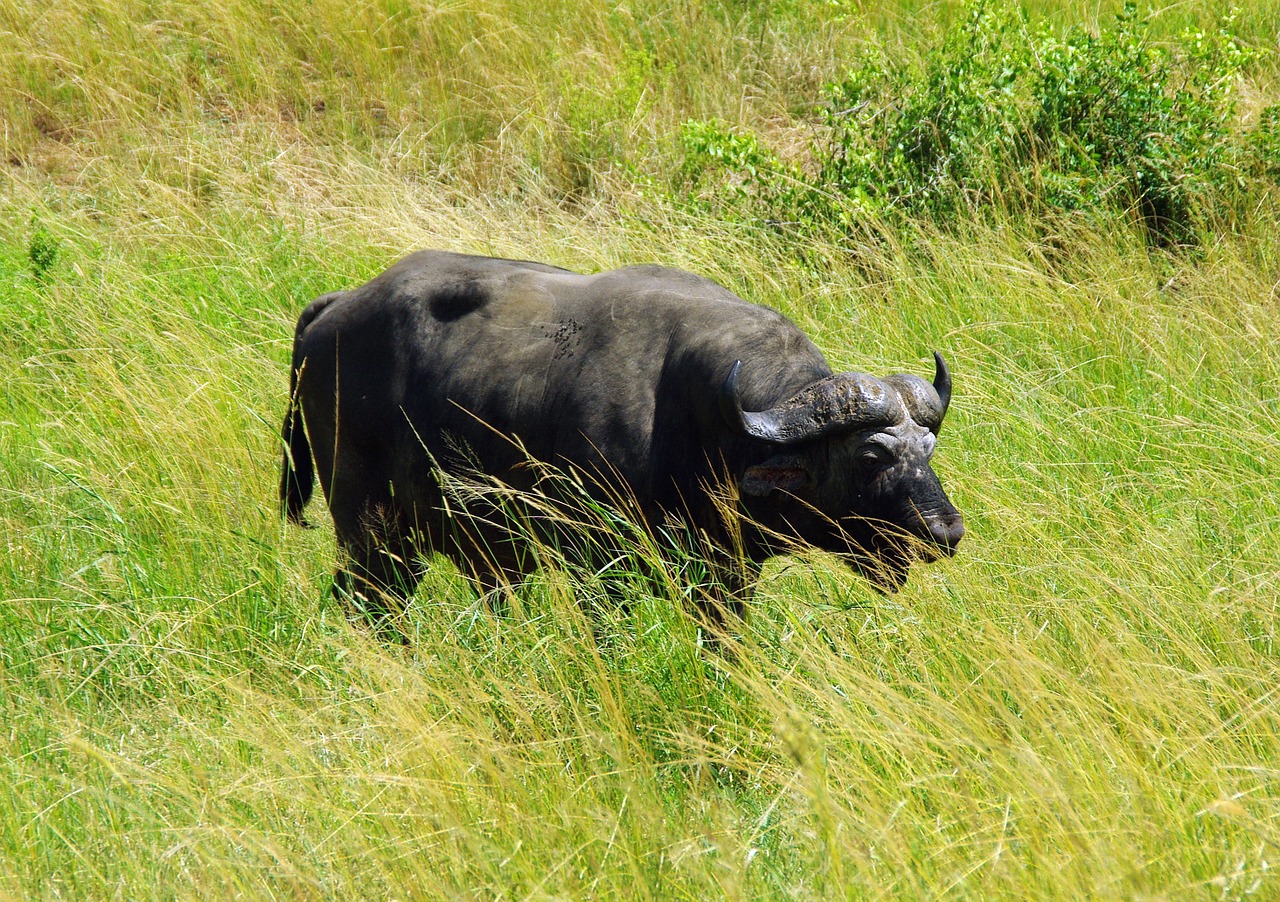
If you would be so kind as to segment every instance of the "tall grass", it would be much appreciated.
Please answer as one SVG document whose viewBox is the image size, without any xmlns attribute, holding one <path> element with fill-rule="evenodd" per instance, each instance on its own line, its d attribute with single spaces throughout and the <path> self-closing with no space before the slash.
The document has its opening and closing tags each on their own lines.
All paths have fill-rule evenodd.
<svg viewBox="0 0 1280 902">
<path fill-rule="evenodd" d="M 0 544 L 0 895 L 18 898 L 366 897 L 1233 898 L 1274 896 L 1280 798 L 1276 644 L 1280 523 L 1275 200 L 1260 191 L 1240 234 L 1214 236 L 1197 257 L 1154 254 L 1121 222 L 1045 233 L 1010 221 L 803 247 L 669 200 L 682 120 L 718 117 L 804 142 L 807 102 L 859 41 L 920 53 L 953 10 L 847 4 L 458 4 L 311 5 L 110 3 L 0 8 Z M 410 647 L 388 647 L 349 622 L 328 594 L 333 532 L 284 528 L 274 499 L 292 320 L 311 296 L 361 281 L 421 245 L 539 259 L 586 270 L 645 260 L 692 268 L 801 322 L 839 369 L 927 371 L 930 350 L 946 353 L 957 384 L 935 465 L 970 529 L 956 559 L 916 570 L 904 591 L 888 598 L 822 555 L 780 559 L 767 568 L 735 655 L 708 654 L 678 592 L 636 583 L 625 607 L 601 604 L 591 580 L 545 572 L 496 617 L 445 563 L 434 567 L 409 609 Z M 1275 4 L 1251 4 L 1239 27 L 1257 43 L 1274 40 Z M 1263 97 L 1277 84 L 1273 57 L 1249 70 L 1243 90 Z M 1106 12 L 1044 3 L 1033 14 L 1069 24 Z M 1208 3 L 1181 7 L 1163 28 L 1214 17 Z"/>
</svg>

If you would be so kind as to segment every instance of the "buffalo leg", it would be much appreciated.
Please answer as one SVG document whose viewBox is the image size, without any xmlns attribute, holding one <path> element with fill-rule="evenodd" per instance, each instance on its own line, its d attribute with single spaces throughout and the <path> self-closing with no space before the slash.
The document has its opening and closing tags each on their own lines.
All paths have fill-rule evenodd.
<svg viewBox="0 0 1280 902">
<path fill-rule="evenodd" d="M 379 548 L 372 551 L 349 555 L 348 563 L 334 574 L 334 593 L 346 607 L 353 618 L 369 623 L 381 637 L 406 641 L 402 622 L 407 601 L 411 597 L 419 579 L 419 574 L 411 562 L 387 549 Z"/>
<path fill-rule="evenodd" d="M 706 632 L 709 647 L 720 652 L 727 642 L 739 637 L 754 583 L 759 574 L 759 568 L 748 562 L 738 560 L 723 550 L 713 546 L 707 552 L 709 584 L 697 602 L 699 626 Z"/>
<path fill-rule="evenodd" d="M 402 624 L 406 605 L 421 577 L 416 546 L 398 514 L 391 505 L 370 503 L 365 507 L 355 529 L 339 530 L 339 542 L 346 554 L 346 564 L 335 573 L 334 592 L 354 618 L 368 622 L 383 637 L 405 641 Z"/>
</svg>

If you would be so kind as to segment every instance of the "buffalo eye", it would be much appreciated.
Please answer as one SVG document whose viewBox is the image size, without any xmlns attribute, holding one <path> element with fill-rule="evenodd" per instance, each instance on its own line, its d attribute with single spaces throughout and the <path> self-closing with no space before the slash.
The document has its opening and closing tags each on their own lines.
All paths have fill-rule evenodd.
<svg viewBox="0 0 1280 902">
<path fill-rule="evenodd" d="M 861 464 L 867 467 L 872 467 L 884 465 L 890 462 L 892 458 L 892 452 L 882 444 L 876 443 L 869 443 L 861 446 L 856 453 L 856 460 Z"/>
</svg>

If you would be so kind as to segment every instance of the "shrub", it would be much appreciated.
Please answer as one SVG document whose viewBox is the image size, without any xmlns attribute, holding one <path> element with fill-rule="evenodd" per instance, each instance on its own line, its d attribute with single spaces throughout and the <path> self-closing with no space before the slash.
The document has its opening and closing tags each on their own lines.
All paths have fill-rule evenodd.
<svg viewBox="0 0 1280 902">
<path fill-rule="evenodd" d="M 1280 105 L 1272 105 L 1263 110 L 1256 125 L 1247 138 L 1246 163 L 1251 174 L 1259 178 L 1280 179 Z"/>
<path fill-rule="evenodd" d="M 1234 107 L 1231 88 L 1249 53 L 1230 35 L 1230 17 L 1216 33 L 1185 32 L 1171 49 L 1152 45 L 1133 5 L 1127 3 L 1114 28 L 1095 37 L 1076 28 L 1061 40 L 1045 36 L 1038 47 L 1042 65 L 1037 84 L 1037 115 L 1032 127 L 1034 146 L 1041 166 L 1052 178 L 1044 199 L 1051 206 L 1070 209 L 1103 205 L 1133 209 L 1154 238 L 1182 242 L 1192 240 L 1197 223 L 1234 180 L 1233 155 L 1237 140 L 1231 129 Z"/>
<path fill-rule="evenodd" d="M 740 133 L 716 122 L 688 121 L 681 131 L 681 142 L 684 161 L 681 174 L 688 190 L 704 203 L 714 206 L 717 202 L 731 206 L 746 201 L 761 201 L 767 206 L 778 207 L 782 202 L 780 185 L 785 179 L 785 168 L 776 155 L 767 149 L 755 135 Z"/>
<path fill-rule="evenodd" d="M 990 201 L 1010 163 L 1025 155 L 1023 118 L 1028 112 L 1029 43 L 1020 13 L 1000 6 L 992 9 L 984 3 L 974 8 L 959 29 L 952 32 L 919 72 L 887 66 L 878 52 L 870 54 L 842 80 L 828 86 L 824 107 L 824 140 L 816 150 L 819 180 L 843 196 L 875 200 L 876 206 L 943 215 Z"/>
<path fill-rule="evenodd" d="M 56 262 L 59 254 L 59 243 L 48 231 L 43 225 L 37 225 L 31 237 L 28 249 L 28 259 L 33 273 L 37 280 L 43 280 L 48 272 Z"/>
<path fill-rule="evenodd" d="M 1265 152 L 1276 118 L 1265 119 L 1251 142 L 1234 132 L 1233 86 L 1252 53 L 1233 36 L 1231 16 L 1215 31 L 1186 31 L 1163 47 L 1150 40 L 1150 23 L 1128 2 L 1111 27 L 1095 35 L 1076 27 L 1060 35 L 1048 27 L 1032 28 L 1025 15 L 1012 6 L 979 0 L 954 30 L 918 64 L 892 65 L 876 50 L 869 51 L 825 91 L 809 166 L 787 172 L 792 187 L 776 190 L 784 167 L 754 137 L 715 131 L 702 122 L 686 125 L 685 156 L 703 179 L 711 163 L 729 171 L 733 193 L 749 195 L 755 212 L 775 221 L 845 224 L 865 213 L 945 220 L 991 208 L 1044 213 L 1086 211 L 1131 214 L 1156 244 L 1191 242 L 1202 220 L 1214 213 L 1238 176 L 1241 154 Z"/>
</svg>

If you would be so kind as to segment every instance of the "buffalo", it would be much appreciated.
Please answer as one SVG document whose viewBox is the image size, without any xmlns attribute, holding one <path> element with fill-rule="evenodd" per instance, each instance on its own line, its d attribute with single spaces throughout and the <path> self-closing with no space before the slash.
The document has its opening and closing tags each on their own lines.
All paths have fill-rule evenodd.
<svg viewBox="0 0 1280 902">
<path fill-rule="evenodd" d="M 283 425 L 282 510 L 299 524 L 318 474 L 344 560 L 335 577 L 334 591 L 356 610 L 385 623 L 413 592 L 426 557 L 435 552 L 450 558 L 486 592 L 518 583 L 539 565 L 529 534 L 506 525 L 483 493 L 459 494 L 449 488 L 452 479 L 483 475 L 521 492 L 538 491 L 551 464 L 591 499 L 631 499 L 638 523 L 669 532 L 673 523 L 698 541 L 715 578 L 703 610 L 719 625 L 727 612 L 738 615 L 762 564 L 772 556 L 807 547 L 833 551 L 885 592 L 901 586 L 913 561 L 952 555 L 964 534 L 963 521 L 929 464 L 951 395 L 951 377 L 941 354 L 935 353 L 935 378 L 834 373 L 817 347 L 789 320 L 772 309 L 745 301 L 711 280 L 673 268 L 641 265 L 588 275 L 531 262 L 427 251 L 410 255 L 359 288 L 322 295 L 305 308 L 296 325 L 291 368 L 291 400 Z"/>
</svg>

